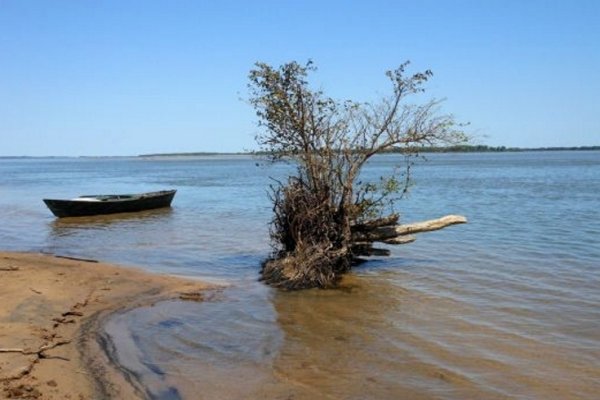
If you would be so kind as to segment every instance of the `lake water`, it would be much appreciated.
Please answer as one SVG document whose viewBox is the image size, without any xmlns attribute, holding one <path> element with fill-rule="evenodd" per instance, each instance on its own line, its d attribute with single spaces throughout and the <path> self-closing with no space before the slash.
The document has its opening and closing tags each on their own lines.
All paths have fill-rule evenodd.
<svg viewBox="0 0 600 400">
<path fill-rule="evenodd" d="M 149 399 L 587 399 L 598 398 L 600 391 L 600 151 L 478 154 L 436 154 L 416 167 L 413 193 L 397 205 L 404 222 L 428 219 L 452 213 L 466 215 L 470 223 L 420 235 L 415 243 L 392 247 L 391 257 L 373 259 L 352 271 L 341 290 L 314 290 L 289 293 L 276 291 L 257 282 L 260 261 L 270 253 L 267 226 L 272 210 L 266 193 L 271 177 L 283 177 L 290 171 L 290 165 L 256 166 L 257 160 L 246 156 L 158 159 L 0 159 L 0 249 L 42 251 L 140 266 L 151 271 L 199 278 L 227 285 L 225 289 L 210 292 L 203 303 L 169 301 L 114 316 L 105 328 L 117 347 L 121 367 L 142 385 Z M 41 202 L 41 198 L 70 198 L 81 194 L 141 192 L 168 188 L 178 189 L 172 208 L 121 216 L 56 220 Z M 391 155 L 377 158 L 364 173 L 372 178 L 385 173 L 400 159 Z"/>
</svg>

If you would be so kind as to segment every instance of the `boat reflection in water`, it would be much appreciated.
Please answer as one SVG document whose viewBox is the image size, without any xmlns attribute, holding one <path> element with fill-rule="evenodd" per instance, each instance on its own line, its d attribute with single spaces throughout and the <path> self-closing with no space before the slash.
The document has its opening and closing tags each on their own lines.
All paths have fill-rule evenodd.
<svg viewBox="0 0 600 400">
<path fill-rule="evenodd" d="M 43 250 L 47 252 L 56 252 L 84 257 L 94 256 L 102 258 L 99 246 L 116 251 L 120 249 L 138 248 L 143 253 L 144 243 L 149 243 L 159 239 L 160 235 L 168 232 L 176 211 L 169 207 L 138 212 L 78 217 L 57 218 L 48 223 L 49 229 L 46 244 Z M 129 262 L 135 263 L 135 259 Z"/>
<path fill-rule="evenodd" d="M 67 231 L 71 229 L 102 229 L 110 226 L 127 225 L 140 222 L 144 223 L 151 222 L 168 217 L 173 213 L 173 209 L 169 207 L 164 208 L 153 209 L 136 212 L 128 212 L 111 214 L 74 217 L 67 217 L 54 219 L 50 224 L 54 234 L 59 234 L 63 231 Z"/>
</svg>

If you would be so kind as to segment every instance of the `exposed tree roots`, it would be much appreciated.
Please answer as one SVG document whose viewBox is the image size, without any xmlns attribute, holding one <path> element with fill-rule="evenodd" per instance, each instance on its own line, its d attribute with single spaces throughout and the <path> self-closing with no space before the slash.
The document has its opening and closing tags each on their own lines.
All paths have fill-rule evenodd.
<svg viewBox="0 0 600 400">
<path fill-rule="evenodd" d="M 398 225 L 398 215 L 392 215 L 387 217 L 351 226 L 351 239 L 346 244 L 336 247 L 330 240 L 326 240 L 321 236 L 321 242 L 307 246 L 301 245 L 291 240 L 287 243 L 294 243 L 290 251 L 281 250 L 263 263 L 261 273 L 261 280 L 274 287 L 289 290 L 303 289 L 316 287 L 326 288 L 335 286 L 343 274 L 349 270 L 361 257 L 380 256 L 387 256 L 391 253 L 389 249 L 372 247 L 377 242 L 394 245 L 410 243 L 417 239 L 413 234 L 437 230 L 453 225 L 467 222 L 465 217 L 457 215 L 450 215 L 437 219 L 408 224 Z M 286 235 L 290 235 L 290 224 L 286 223 Z M 327 231 L 322 226 L 320 231 Z M 307 232 L 302 232 L 307 236 Z"/>
</svg>

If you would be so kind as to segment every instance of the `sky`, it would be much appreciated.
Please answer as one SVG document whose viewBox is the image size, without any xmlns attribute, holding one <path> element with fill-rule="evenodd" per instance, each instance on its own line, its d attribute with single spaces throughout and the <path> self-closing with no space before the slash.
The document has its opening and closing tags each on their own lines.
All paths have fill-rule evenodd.
<svg viewBox="0 0 600 400">
<path fill-rule="evenodd" d="M 478 145 L 528 147 L 600 145 L 600 1 L 481 0 L 475 1 L 378 1 L 277 0 L 273 1 L 152 1 L 0 0 L 0 156 L 103 156 L 177 152 L 235 152 L 256 149 L 257 118 L 248 102 L 248 73 L 259 60 L 276 66 L 292 60 L 304 62 L 311 58 L 319 68 L 310 81 L 333 98 L 371 101 L 390 92 L 384 72 L 410 59 L 412 73 L 431 68 L 435 76 L 427 86 L 430 98 L 444 98 L 443 110 L 470 124 L 466 129 Z"/>
</svg>

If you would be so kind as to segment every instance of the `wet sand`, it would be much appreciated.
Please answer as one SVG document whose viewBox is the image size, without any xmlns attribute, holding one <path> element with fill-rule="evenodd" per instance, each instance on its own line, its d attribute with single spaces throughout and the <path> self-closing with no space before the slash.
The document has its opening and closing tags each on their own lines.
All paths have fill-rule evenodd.
<svg viewBox="0 0 600 400">
<path fill-rule="evenodd" d="M 134 268 L 125 268 L 90 260 L 72 259 L 42 254 L 0 252 L 0 398 L 61 399 L 130 398 L 143 397 L 143 393 L 131 382 L 107 356 L 108 345 L 98 333 L 105 320 L 115 312 L 150 305 L 160 300 L 175 299 L 198 301 L 202 299 L 201 291 L 209 286 L 201 282 L 160 275 L 150 274 Z"/>
</svg>

